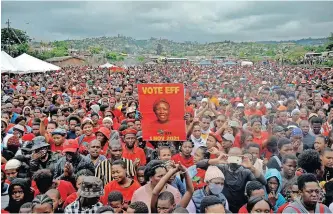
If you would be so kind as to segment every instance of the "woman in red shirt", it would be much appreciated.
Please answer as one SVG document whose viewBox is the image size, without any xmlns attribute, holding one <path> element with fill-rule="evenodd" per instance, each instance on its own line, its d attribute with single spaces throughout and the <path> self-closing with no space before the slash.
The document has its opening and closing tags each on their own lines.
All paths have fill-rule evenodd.
<svg viewBox="0 0 333 214">
<path fill-rule="evenodd" d="M 83 134 L 75 139 L 77 140 L 77 141 L 80 147 L 79 151 L 81 152 L 79 153 L 86 153 L 83 151 L 87 151 L 89 143 L 96 139 L 96 137 L 93 131 L 93 121 L 89 118 L 85 118 L 82 123 L 81 126 Z"/>
<path fill-rule="evenodd" d="M 193 142 L 187 141 L 185 141 L 181 146 L 181 152 L 173 156 L 172 155 L 172 160 L 176 163 L 180 162 L 181 164 L 187 168 L 195 164 L 194 163 L 193 157 L 191 154 L 194 146 Z"/>
<path fill-rule="evenodd" d="M 104 194 L 101 198 L 101 202 L 105 205 L 109 204 L 108 203 L 108 196 L 110 192 L 114 191 L 118 191 L 122 193 L 124 201 L 124 208 L 127 208 L 128 204 L 130 204 L 130 201 L 135 191 L 141 187 L 141 186 L 137 181 L 127 177 L 126 174 L 126 165 L 124 161 L 120 160 L 117 160 L 112 163 L 112 176 L 114 180 L 107 184 L 104 189 Z"/>
</svg>

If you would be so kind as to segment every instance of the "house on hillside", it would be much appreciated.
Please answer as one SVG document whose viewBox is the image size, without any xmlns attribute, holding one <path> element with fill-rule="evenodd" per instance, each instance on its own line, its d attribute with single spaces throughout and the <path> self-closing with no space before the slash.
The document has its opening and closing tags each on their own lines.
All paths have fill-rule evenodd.
<svg viewBox="0 0 333 214">
<path fill-rule="evenodd" d="M 85 59 L 79 57 L 73 56 L 65 56 L 63 57 L 55 57 L 47 59 L 46 61 L 53 64 L 61 67 L 72 66 L 81 66 L 86 64 L 86 63 Z"/>
</svg>

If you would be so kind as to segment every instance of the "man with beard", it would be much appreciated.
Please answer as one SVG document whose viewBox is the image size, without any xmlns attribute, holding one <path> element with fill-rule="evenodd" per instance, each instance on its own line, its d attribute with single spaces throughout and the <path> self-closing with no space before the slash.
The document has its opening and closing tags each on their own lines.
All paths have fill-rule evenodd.
<svg viewBox="0 0 333 214">
<path fill-rule="evenodd" d="M 47 169 L 53 170 L 55 166 L 55 165 L 60 157 L 59 155 L 50 151 L 49 148 L 50 145 L 46 143 L 46 141 L 45 137 L 41 136 L 33 138 L 33 145 L 31 149 L 32 153 L 30 163 L 30 170 L 32 174 L 40 169 L 44 169 L 49 168 Z"/>
<path fill-rule="evenodd" d="M 132 160 L 127 159 L 122 156 L 123 152 L 123 148 L 120 141 L 118 140 L 111 140 L 109 144 L 109 152 L 111 156 L 111 157 L 106 160 L 102 161 L 96 168 L 96 171 L 95 176 L 99 178 L 103 181 L 105 185 L 112 181 L 113 179 L 111 171 L 112 166 L 112 162 L 116 160 L 120 160 L 120 159 L 125 162 L 126 166 L 126 170 L 127 176 L 131 177 L 132 179 L 135 175 L 135 168 L 133 163 Z"/>
<path fill-rule="evenodd" d="M 132 160 L 135 166 L 144 166 L 146 163 L 146 159 L 144 151 L 142 149 L 135 145 L 137 139 L 136 138 L 137 131 L 134 129 L 127 129 L 122 132 L 123 136 L 123 141 L 125 142 L 125 146 L 123 148 L 123 157 L 128 159 Z"/>
<path fill-rule="evenodd" d="M 75 177 L 76 173 L 82 169 L 87 169 L 94 173 L 95 169 L 94 165 L 89 158 L 80 154 L 79 153 L 79 145 L 77 141 L 75 140 L 67 140 L 63 145 L 63 153 L 66 155 L 57 161 L 54 171 L 54 178 L 57 179 L 70 181 L 75 187 Z"/>
<path fill-rule="evenodd" d="M 82 182 L 80 190 L 78 191 L 79 197 L 78 199 L 69 205 L 65 208 L 64 213 L 98 213 L 96 212 L 98 208 L 103 207 L 103 204 L 99 201 L 101 196 L 104 194 L 103 187 L 103 183 L 100 179 L 93 176 L 88 176 L 83 178 L 83 182 Z"/>
<path fill-rule="evenodd" d="M 245 204 L 247 199 L 244 193 L 247 181 L 252 181 L 257 180 L 266 186 L 266 181 L 264 177 L 259 170 L 256 169 L 248 158 L 244 158 L 241 164 L 231 161 L 235 163 L 226 163 L 225 159 L 226 155 L 221 153 L 218 158 L 214 159 L 206 159 L 201 161 L 196 164 L 198 168 L 207 169 L 209 165 L 215 165 L 221 170 L 225 177 L 226 182 L 224 188 L 222 192 L 228 200 L 229 204 L 230 211 L 233 213 L 237 213 L 241 206 Z M 238 157 L 242 157 L 242 151 L 238 148 L 234 147 L 229 150 L 228 156 Z"/>
<path fill-rule="evenodd" d="M 331 213 L 331 212 L 328 207 L 323 204 L 317 202 L 319 201 L 320 187 L 318 183 L 318 181 L 314 175 L 310 173 L 307 173 L 300 176 L 297 181 L 298 187 L 300 194 L 300 198 L 297 198 L 294 202 L 289 204 L 284 210 L 283 213 Z"/>
</svg>

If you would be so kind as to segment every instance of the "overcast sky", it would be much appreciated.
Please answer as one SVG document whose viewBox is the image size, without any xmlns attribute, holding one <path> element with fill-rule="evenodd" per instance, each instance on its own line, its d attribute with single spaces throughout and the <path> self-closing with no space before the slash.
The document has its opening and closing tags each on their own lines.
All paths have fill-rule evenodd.
<svg viewBox="0 0 333 214">
<path fill-rule="evenodd" d="M 62 1 L 54 2 L 32 2 L 2 1 L 1 15 L 3 28 L 7 19 L 10 19 L 12 27 L 27 31 L 30 37 L 43 41 L 71 39 L 80 39 L 90 37 L 125 35 L 138 39 L 147 39 L 151 37 L 163 38 L 178 41 L 189 41 L 208 42 L 228 40 L 239 41 L 283 40 L 313 37 L 326 37 L 333 29 L 333 2 L 238 2 L 202 2 L 179 1 L 173 2 L 166 1 L 132 2 L 101 2 L 87 1 L 66 2 Z"/>
</svg>

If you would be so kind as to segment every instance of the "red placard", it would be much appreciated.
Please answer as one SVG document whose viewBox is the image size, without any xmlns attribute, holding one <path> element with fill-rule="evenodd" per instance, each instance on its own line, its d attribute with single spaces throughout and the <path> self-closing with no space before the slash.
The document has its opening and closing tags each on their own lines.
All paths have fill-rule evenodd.
<svg viewBox="0 0 333 214">
<path fill-rule="evenodd" d="M 186 141 L 186 125 L 184 119 L 185 112 L 184 95 L 184 84 L 138 84 L 139 104 L 139 109 L 142 116 L 142 128 L 143 140 L 156 141 Z"/>
</svg>

